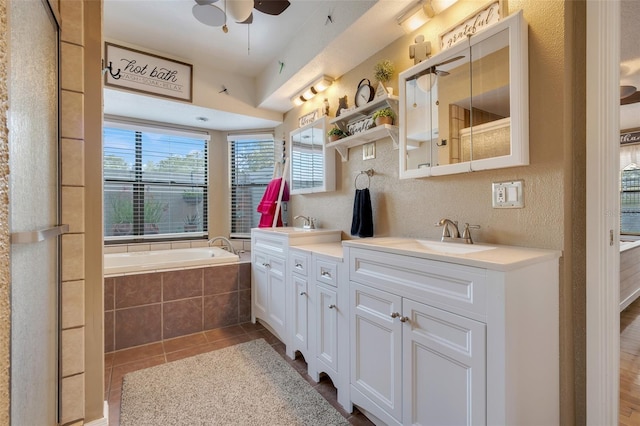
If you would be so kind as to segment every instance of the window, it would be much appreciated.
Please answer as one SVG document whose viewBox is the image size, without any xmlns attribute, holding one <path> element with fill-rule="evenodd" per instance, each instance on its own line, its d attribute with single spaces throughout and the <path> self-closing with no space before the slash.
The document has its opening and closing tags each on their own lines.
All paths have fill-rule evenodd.
<svg viewBox="0 0 640 426">
<path fill-rule="evenodd" d="M 624 235 L 640 235 L 640 169 L 636 164 L 632 163 L 624 168 L 621 174 L 621 195 L 620 204 L 621 210 L 620 233 Z"/>
<path fill-rule="evenodd" d="M 120 240 L 135 241 L 164 238 L 202 237 L 207 235 L 207 150 L 208 134 L 202 134 L 128 124 L 106 122 L 103 130 L 104 148 L 103 162 L 104 172 L 104 233 L 106 241 Z"/>
<path fill-rule="evenodd" d="M 274 163 L 274 142 L 273 135 L 229 135 L 228 139 L 230 146 L 230 173 L 231 237 L 249 237 L 251 228 L 259 226 L 260 214 L 256 209 L 264 194 L 266 187 L 273 177 Z"/>
</svg>

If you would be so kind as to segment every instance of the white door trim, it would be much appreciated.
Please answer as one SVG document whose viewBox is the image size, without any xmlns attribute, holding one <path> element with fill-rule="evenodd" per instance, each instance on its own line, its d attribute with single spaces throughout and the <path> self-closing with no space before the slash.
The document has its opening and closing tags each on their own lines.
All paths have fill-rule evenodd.
<svg viewBox="0 0 640 426">
<path fill-rule="evenodd" d="M 586 252 L 587 275 L 586 282 L 587 333 L 586 404 L 588 425 L 618 425 L 619 375 L 619 264 L 619 194 L 618 189 L 619 159 L 619 87 L 620 39 L 620 0 L 607 1 L 587 1 L 587 47 L 586 70 L 587 99 L 586 120 L 587 124 L 586 205 Z"/>
</svg>

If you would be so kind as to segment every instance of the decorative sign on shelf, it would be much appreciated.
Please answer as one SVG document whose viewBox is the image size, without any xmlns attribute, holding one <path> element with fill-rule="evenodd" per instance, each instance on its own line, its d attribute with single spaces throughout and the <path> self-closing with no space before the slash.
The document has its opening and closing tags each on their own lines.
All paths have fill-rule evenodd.
<svg viewBox="0 0 640 426">
<path fill-rule="evenodd" d="M 109 72 L 105 73 L 105 86 L 111 86 L 133 91 L 152 94 L 169 98 L 192 102 L 192 75 L 193 69 L 192 65 L 106 42 L 105 47 L 105 65 Z"/>
<path fill-rule="evenodd" d="M 299 118 L 299 127 L 302 127 L 312 123 L 313 122 L 320 118 L 322 115 L 321 109 L 316 109 L 300 117 Z"/>
<path fill-rule="evenodd" d="M 347 128 L 349 135 L 354 135 L 365 131 L 373 127 L 374 127 L 374 121 L 371 115 L 364 118 L 351 122 L 347 124 Z"/>
<path fill-rule="evenodd" d="M 622 145 L 629 144 L 633 144 L 640 143 L 640 130 L 636 130 L 629 132 L 621 133 L 620 138 L 620 144 Z"/>
<path fill-rule="evenodd" d="M 466 18 L 458 24 L 447 31 L 440 35 L 440 49 L 444 50 L 467 38 L 467 36 L 472 35 L 481 30 L 500 21 L 503 15 L 502 6 L 500 1 L 496 1 L 484 7 L 475 13 Z"/>
</svg>

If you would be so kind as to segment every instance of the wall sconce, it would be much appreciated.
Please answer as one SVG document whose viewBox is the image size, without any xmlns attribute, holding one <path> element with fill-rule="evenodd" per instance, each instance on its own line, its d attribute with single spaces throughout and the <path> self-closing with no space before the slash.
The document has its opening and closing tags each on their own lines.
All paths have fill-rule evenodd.
<svg viewBox="0 0 640 426">
<path fill-rule="evenodd" d="M 399 14 L 396 19 L 398 23 L 403 29 L 408 34 L 414 31 L 429 21 L 436 14 L 430 0 L 418 0 L 418 2 L 411 5 Z"/>
<path fill-rule="evenodd" d="M 322 75 L 322 77 L 315 81 L 296 95 L 290 99 L 296 106 L 300 106 L 305 102 L 313 98 L 317 94 L 325 90 L 333 83 L 334 79 L 330 77 Z"/>
</svg>

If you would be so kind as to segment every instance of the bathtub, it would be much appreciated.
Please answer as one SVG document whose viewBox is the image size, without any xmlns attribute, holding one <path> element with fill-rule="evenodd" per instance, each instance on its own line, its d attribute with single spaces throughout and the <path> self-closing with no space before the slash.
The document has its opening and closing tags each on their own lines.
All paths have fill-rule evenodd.
<svg viewBox="0 0 640 426">
<path fill-rule="evenodd" d="M 122 253 L 110 253 L 104 255 L 104 276 L 119 274 L 164 271 L 198 267 L 204 267 L 221 264 L 238 263 L 239 259 L 238 255 L 229 252 L 219 247 L 204 247 L 202 248 L 196 248 L 150 251 L 146 251 Z"/>
</svg>

